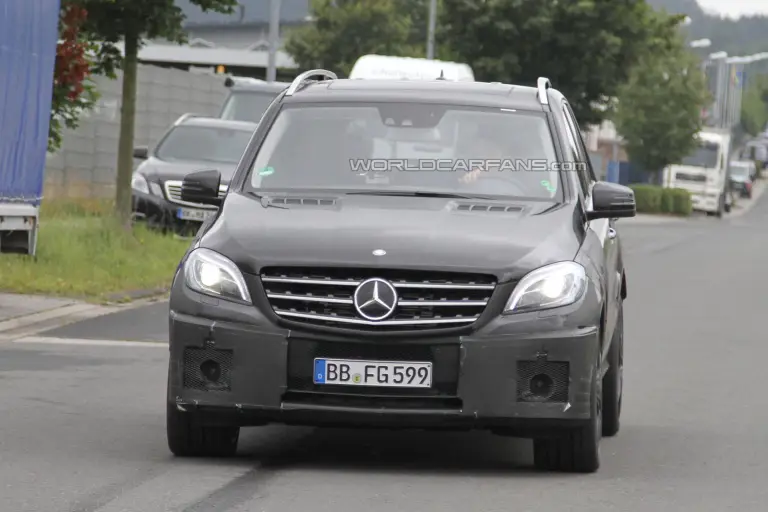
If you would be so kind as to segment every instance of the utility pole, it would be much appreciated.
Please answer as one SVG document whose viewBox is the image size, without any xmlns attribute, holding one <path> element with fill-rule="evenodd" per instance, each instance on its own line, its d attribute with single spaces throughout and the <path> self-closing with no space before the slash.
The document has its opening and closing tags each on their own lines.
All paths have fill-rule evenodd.
<svg viewBox="0 0 768 512">
<path fill-rule="evenodd" d="M 435 30 L 436 26 L 436 22 L 437 0 L 429 0 L 429 18 L 427 48 L 427 59 L 433 60 L 434 58 Z"/>
<path fill-rule="evenodd" d="M 269 36 L 268 64 L 267 73 L 267 81 L 272 82 L 276 81 L 276 75 L 277 71 L 276 60 L 279 41 L 279 28 L 280 22 L 281 0 L 270 0 L 270 13 Z"/>
</svg>

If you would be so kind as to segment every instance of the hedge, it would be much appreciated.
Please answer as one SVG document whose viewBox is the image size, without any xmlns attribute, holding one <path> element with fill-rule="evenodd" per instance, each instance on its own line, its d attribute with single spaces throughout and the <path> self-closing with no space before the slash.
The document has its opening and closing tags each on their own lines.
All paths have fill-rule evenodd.
<svg viewBox="0 0 768 512">
<path fill-rule="evenodd" d="M 636 205 L 638 213 L 663 213 L 687 216 L 691 214 L 692 210 L 692 204 L 690 193 L 684 189 L 670 188 L 663 188 L 659 186 L 644 184 L 637 184 L 631 186 L 635 194 Z"/>
</svg>

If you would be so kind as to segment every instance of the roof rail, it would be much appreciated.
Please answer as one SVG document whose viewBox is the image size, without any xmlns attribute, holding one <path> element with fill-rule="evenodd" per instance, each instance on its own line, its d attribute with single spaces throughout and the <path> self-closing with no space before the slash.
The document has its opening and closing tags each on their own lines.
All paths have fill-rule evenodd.
<svg viewBox="0 0 768 512">
<path fill-rule="evenodd" d="M 302 73 L 296 77 L 288 88 L 285 94 L 287 96 L 291 96 L 298 91 L 301 86 L 310 81 L 310 77 L 321 77 L 326 79 L 335 80 L 337 79 L 337 75 L 330 71 L 322 69 L 314 69 Z"/>
<path fill-rule="evenodd" d="M 186 113 L 181 116 L 174 122 L 174 126 L 180 125 L 181 124 L 190 118 L 205 117 L 204 115 L 196 113 Z"/>
<path fill-rule="evenodd" d="M 549 79 L 545 77 L 539 77 L 537 81 L 537 87 L 538 91 L 537 95 L 539 100 L 542 105 L 548 105 L 549 103 L 547 89 L 552 88 L 551 83 Z"/>
</svg>

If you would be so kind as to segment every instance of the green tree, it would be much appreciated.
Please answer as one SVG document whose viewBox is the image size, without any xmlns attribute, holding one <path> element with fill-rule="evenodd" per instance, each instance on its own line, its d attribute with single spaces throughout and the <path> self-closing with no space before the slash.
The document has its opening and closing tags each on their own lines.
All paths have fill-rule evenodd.
<svg viewBox="0 0 768 512">
<path fill-rule="evenodd" d="M 64 128 L 76 129 L 79 124 L 80 115 L 84 112 L 92 109 L 98 98 L 91 76 L 93 63 L 89 55 L 95 47 L 84 37 L 81 28 L 88 14 L 81 7 L 68 0 L 64 0 L 61 4 L 59 19 L 59 41 L 57 45 L 53 82 L 51 113 L 49 127 L 48 150 L 52 152 L 60 148 L 62 140 L 62 132 Z"/>
<path fill-rule="evenodd" d="M 423 56 L 425 51 L 426 37 L 418 48 L 411 41 L 417 37 L 418 31 L 413 31 L 410 10 L 402 8 L 404 0 L 312 0 L 310 6 L 313 23 L 296 29 L 289 33 L 285 44 L 285 49 L 302 69 L 323 68 L 331 70 L 342 76 L 348 76 L 356 60 L 364 54 L 376 54 L 406 56 Z M 424 19 L 428 18 L 425 12 Z"/>
<path fill-rule="evenodd" d="M 626 80 L 633 66 L 641 56 L 648 53 L 649 39 L 660 36 L 656 12 L 642 0 L 585 0 L 573 1 L 551 0 L 522 1 L 516 0 L 443 0 L 439 26 L 441 44 L 448 46 L 456 59 L 471 64 L 478 80 L 534 85 L 539 76 L 547 76 L 556 88 L 568 96 L 580 125 L 597 124 L 610 114 L 611 101 Z M 667 17 L 670 36 L 679 18 Z"/>
<path fill-rule="evenodd" d="M 711 98 L 698 59 L 685 48 L 681 38 L 667 51 L 646 54 L 631 71 L 629 80 L 620 88 L 614 120 L 618 131 L 625 140 L 626 150 L 631 161 L 653 175 L 654 181 L 658 183 L 659 172 L 668 165 L 678 162 L 693 150 L 696 144 L 695 136 L 702 128 L 702 110 Z"/>
<path fill-rule="evenodd" d="M 743 94 L 742 101 L 741 124 L 745 132 L 753 136 L 764 131 L 768 123 L 768 76 L 762 75 L 751 76 L 747 75 L 747 87 Z"/>
<path fill-rule="evenodd" d="M 117 166 L 116 199 L 116 214 L 124 226 L 130 227 L 131 201 L 131 179 L 133 168 L 133 152 L 138 60 L 138 52 L 144 40 L 161 38 L 174 42 L 185 42 L 185 35 L 182 29 L 184 15 L 180 8 L 176 6 L 174 0 L 69 0 L 87 10 L 87 18 L 83 27 L 92 40 L 100 42 L 97 70 L 113 77 L 116 68 L 123 68 L 123 77 L 121 107 L 121 118 Z M 238 0 L 190 0 L 204 11 L 231 13 Z M 125 47 L 123 56 L 114 45 L 121 41 Z"/>
</svg>

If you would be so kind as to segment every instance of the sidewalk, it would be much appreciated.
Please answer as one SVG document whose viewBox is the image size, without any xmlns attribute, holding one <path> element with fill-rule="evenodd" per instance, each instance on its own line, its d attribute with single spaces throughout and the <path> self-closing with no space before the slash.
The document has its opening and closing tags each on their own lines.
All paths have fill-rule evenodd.
<svg viewBox="0 0 768 512">
<path fill-rule="evenodd" d="M 56 298 L 43 296 L 0 293 L 0 342 L 8 341 L 88 319 L 124 310 L 143 306 L 152 301 L 152 299 L 141 300 L 125 304 L 110 306 L 96 305 L 72 299 Z"/>
</svg>

